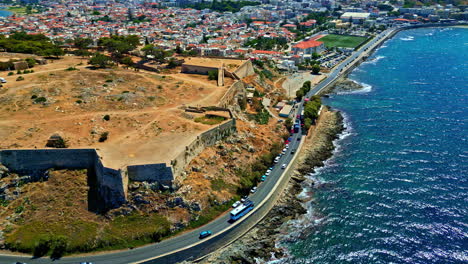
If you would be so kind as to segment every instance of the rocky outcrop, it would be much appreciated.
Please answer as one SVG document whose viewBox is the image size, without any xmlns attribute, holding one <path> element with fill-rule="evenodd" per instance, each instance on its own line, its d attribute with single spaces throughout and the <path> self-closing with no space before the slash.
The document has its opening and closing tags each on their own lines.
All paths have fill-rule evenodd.
<svg viewBox="0 0 468 264">
<path fill-rule="evenodd" d="M 325 89 L 320 93 L 322 94 L 337 93 L 344 92 L 348 92 L 363 89 L 363 87 L 361 84 L 349 79 L 344 77 L 344 78 L 339 79 L 335 84 Z"/>
<path fill-rule="evenodd" d="M 272 258 L 280 258 L 285 254 L 282 250 L 275 247 L 276 242 L 278 237 L 281 233 L 283 224 L 301 215 L 306 213 L 306 209 L 302 206 L 301 200 L 296 197 L 302 190 L 301 182 L 305 179 L 303 175 L 311 172 L 318 167 L 323 166 L 323 161 L 331 157 L 334 147 L 333 142 L 343 130 L 342 118 L 339 112 L 331 112 L 325 109 L 316 131 L 314 131 L 301 152 L 298 168 L 292 176 L 287 187 L 281 195 L 277 203 L 263 220 L 245 235 L 227 247 L 217 251 L 201 261 L 201 263 L 258 263 Z"/>
</svg>

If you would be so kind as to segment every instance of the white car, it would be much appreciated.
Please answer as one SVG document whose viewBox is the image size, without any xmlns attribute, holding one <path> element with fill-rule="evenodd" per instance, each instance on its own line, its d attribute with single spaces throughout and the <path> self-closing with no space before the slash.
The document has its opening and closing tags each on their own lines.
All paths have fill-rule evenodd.
<svg viewBox="0 0 468 264">
<path fill-rule="evenodd" d="M 286 144 L 285 147 L 285 149 L 288 149 L 289 148 L 289 144 Z"/>
<path fill-rule="evenodd" d="M 265 175 L 269 176 L 271 172 L 271 171 L 272 170 L 268 169 L 265 174 Z"/>
<path fill-rule="evenodd" d="M 276 165 L 279 161 L 280 157 L 276 157 L 274 161 L 274 162 Z"/>
<path fill-rule="evenodd" d="M 253 193 L 255 193 L 257 191 L 257 187 L 253 187 L 250 192 Z"/>
<path fill-rule="evenodd" d="M 287 167 L 287 164 L 282 164 L 281 168 L 284 169 Z"/>
<path fill-rule="evenodd" d="M 0 77 L 0 82 L 3 83 L 7 83 L 7 82 L 4 78 Z"/>
<path fill-rule="evenodd" d="M 238 207 L 241 203 L 241 201 L 237 201 L 231 206 L 234 208 Z"/>
</svg>

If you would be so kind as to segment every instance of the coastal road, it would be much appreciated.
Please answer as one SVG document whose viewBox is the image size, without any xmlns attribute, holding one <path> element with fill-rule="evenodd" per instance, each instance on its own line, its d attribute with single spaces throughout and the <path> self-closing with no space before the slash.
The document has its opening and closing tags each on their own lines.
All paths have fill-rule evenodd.
<svg viewBox="0 0 468 264">
<path fill-rule="evenodd" d="M 173 263 L 185 260 L 194 260 L 210 252 L 228 241 L 225 240 L 233 237 L 236 232 L 241 232 L 242 223 L 253 216 L 257 212 L 255 211 L 234 223 L 229 223 L 229 213 L 226 213 L 213 221 L 204 226 L 163 241 L 134 249 L 86 256 L 68 257 L 53 261 L 53 263 L 62 264 L 74 264 L 82 262 L 92 262 L 96 264 L 143 263 Z M 280 168 L 282 164 L 289 164 L 292 160 L 294 156 L 290 151 L 298 148 L 302 136 L 300 131 L 292 136 L 292 140 L 285 155 L 282 156 L 278 164 L 274 166 L 272 171 L 265 182 L 259 184 L 257 192 L 250 195 L 250 199 L 254 202 L 256 206 L 264 202 L 274 192 L 282 175 L 285 170 Z M 358 51 L 354 53 L 331 72 L 326 79 L 309 91 L 307 95 L 309 97 L 316 94 L 336 79 L 342 70 L 349 66 L 351 62 L 357 58 L 370 47 L 391 31 L 387 30 L 366 44 Z M 29 256 L 20 256 L 0 254 L 0 263 L 13 263 L 17 262 L 34 263 L 52 263 L 51 259 L 47 258 L 32 258 Z M 203 240 L 198 239 L 199 233 L 204 230 L 208 230 L 212 231 L 213 235 Z M 296 106 L 296 113 L 300 113 L 303 108 L 303 101 Z"/>
<path fill-rule="evenodd" d="M 98 264 L 135 263 L 173 263 L 188 259 L 196 259 L 210 252 L 212 248 L 223 243 L 225 233 L 233 234 L 237 231 L 241 231 L 241 227 L 242 222 L 253 215 L 254 213 L 243 218 L 234 223 L 229 223 L 229 213 L 226 213 L 215 220 L 200 228 L 194 230 L 157 243 L 129 250 L 87 256 L 71 257 L 65 257 L 61 259 L 52 261 L 58 264 L 67 263 L 67 264 L 84 262 L 86 261 Z M 301 136 L 301 131 L 293 135 L 292 140 L 285 155 L 282 156 L 278 164 L 274 166 L 272 171 L 265 182 L 259 184 L 257 192 L 249 196 L 256 206 L 270 196 L 280 178 L 285 170 L 281 168 L 281 164 L 289 164 L 294 157 L 290 150 L 297 149 L 300 143 Z M 0 255 L 0 263 L 13 263 L 17 262 L 34 263 L 51 263 L 51 258 L 33 258 L 26 256 Z M 214 235 L 204 240 L 199 240 L 199 233 L 205 230 L 210 230 Z"/>
<path fill-rule="evenodd" d="M 375 37 L 364 45 L 357 51 L 353 52 L 351 56 L 350 56 L 333 69 L 323 81 L 317 85 L 312 89 L 311 89 L 307 95 L 307 98 L 319 93 L 323 89 L 333 82 L 339 77 L 341 73 L 345 71 L 355 63 L 359 63 L 356 60 L 362 55 L 371 51 L 373 46 L 380 44 L 380 42 L 384 41 L 389 34 L 396 29 L 392 28 L 384 31 Z"/>
</svg>

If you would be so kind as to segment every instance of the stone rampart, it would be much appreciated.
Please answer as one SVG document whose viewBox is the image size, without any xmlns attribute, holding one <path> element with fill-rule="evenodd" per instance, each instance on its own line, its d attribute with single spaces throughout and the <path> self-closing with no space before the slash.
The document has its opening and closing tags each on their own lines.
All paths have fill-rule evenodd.
<svg viewBox="0 0 468 264">
<path fill-rule="evenodd" d="M 159 163 L 157 164 L 131 165 L 127 167 L 128 175 L 129 179 L 135 181 L 159 182 L 159 183 L 170 186 L 174 178 L 171 168 L 166 166 L 166 163 Z"/>
<path fill-rule="evenodd" d="M 204 150 L 206 147 L 214 145 L 217 141 L 228 136 L 236 131 L 236 124 L 235 119 L 231 119 L 218 126 L 207 131 L 198 136 L 192 143 L 187 146 L 185 150 L 181 152 L 178 156 L 171 161 L 172 171 L 175 179 L 183 175 L 185 168 L 190 161 Z"/>
<path fill-rule="evenodd" d="M 241 79 L 251 75 L 255 74 L 255 72 L 251 61 L 249 60 L 248 60 L 245 62 L 234 71 L 233 73 Z"/>
<path fill-rule="evenodd" d="M 121 170 L 109 168 L 105 167 L 102 163 L 100 157 L 95 149 L 20 149 L 16 150 L 0 150 L 0 162 L 7 167 L 14 173 L 30 175 L 37 179 L 43 175 L 45 171 L 52 168 L 57 169 L 88 169 L 88 177 L 91 176 L 91 188 L 96 190 L 96 198 L 100 204 L 99 210 L 106 210 L 116 208 L 123 204 L 126 200 L 126 177 L 122 175 Z"/>
<path fill-rule="evenodd" d="M 236 81 L 236 82 L 232 84 L 230 88 L 228 90 L 220 100 L 218 104 L 218 106 L 226 108 L 235 104 L 236 103 L 235 101 L 236 95 L 240 93 L 241 94 L 245 93 L 244 84 L 242 81 Z"/>
</svg>

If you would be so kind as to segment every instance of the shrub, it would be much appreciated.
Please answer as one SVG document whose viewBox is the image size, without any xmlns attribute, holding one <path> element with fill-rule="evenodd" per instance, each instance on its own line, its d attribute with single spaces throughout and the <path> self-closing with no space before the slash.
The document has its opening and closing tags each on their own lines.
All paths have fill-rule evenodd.
<svg viewBox="0 0 468 264">
<path fill-rule="evenodd" d="M 211 70 L 213 71 L 209 71 L 208 74 L 208 79 L 211 80 L 218 80 L 218 70 Z"/>
<path fill-rule="evenodd" d="M 26 58 L 25 60 L 30 68 L 31 68 L 38 63 L 37 62 L 34 58 Z"/>
<path fill-rule="evenodd" d="M 105 82 L 109 83 L 114 81 L 111 79 L 107 79 Z"/>
<path fill-rule="evenodd" d="M 75 101 L 77 104 L 81 104 L 82 102 L 82 100 L 77 100 Z"/>
<path fill-rule="evenodd" d="M 110 115 L 106 114 L 105 116 L 104 114 L 103 120 L 108 121 L 110 120 Z"/>
<path fill-rule="evenodd" d="M 34 73 L 34 70 L 30 70 L 30 73 Z"/>
<path fill-rule="evenodd" d="M 79 70 L 77 68 L 73 67 L 67 67 L 69 68 L 65 69 L 65 71 L 70 71 Z"/>
<path fill-rule="evenodd" d="M 20 81 L 24 80 L 24 77 L 22 76 L 18 76 L 20 77 L 17 77 L 16 81 Z"/>
<path fill-rule="evenodd" d="M 29 70 L 25 70 L 24 69 L 23 74 L 27 74 L 31 72 Z"/>
<path fill-rule="evenodd" d="M 46 255 L 50 249 L 49 237 L 46 235 L 42 235 L 38 238 L 40 239 L 35 243 L 33 254 L 36 257 L 40 257 Z"/>
<path fill-rule="evenodd" d="M 61 257 L 66 252 L 68 245 L 68 238 L 64 236 L 60 235 L 59 236 L 53 237 L 49 243 L 50 243 L 50 247 L 52 248 L 51 258 L 53 259 L 57 259 Z"/>
<path fill-rule="evenodd" d="M 15 213 L 18 214 L 22 213 L 24 210 L 24 206 L 22 205 L 19 206 L 15 208 Z"/>
<path fill-rule="evenodd" d="M 36 99 L 37 97 L 37 95 L 33 95 L 32 94 L 31 99 Z"/>
<path fill-rule="evenodd" d="M 22 74 L 21 70 L 17 70 L 17 74 Z"/>
<path fill-rule="evenodd" d="M 10 72 L 9 71 L 8 76 L 10 76 L 14 75 L 14 72 Z"/>
<path fill-rule="evenodd" d="M 101 133 L 99 140 L 99 142 L 105 142 L 108 138 L 109 132 L 106 131 L 106 132 Z"/>
<path fill-rule="evenodd" d="M 37 103 L 43 103 L 47 101 L 48 100 L 44 97 L 39 97 L 35 98 L 34 102 Z"/>
</svg>

